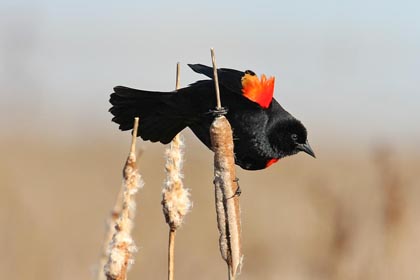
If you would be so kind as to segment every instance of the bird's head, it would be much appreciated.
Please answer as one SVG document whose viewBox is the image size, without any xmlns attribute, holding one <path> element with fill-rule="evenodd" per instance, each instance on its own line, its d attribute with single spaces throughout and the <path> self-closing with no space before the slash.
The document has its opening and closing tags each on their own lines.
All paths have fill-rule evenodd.
<svg viewBox="0 0 420 280">
<path fill-rule="evenodd" d="M 302 151 L 315 158 L 314 152 L 310 146 L 307 139 L 307 131 L 303 124 L 299 120 L 291 118 L 277 124 L 278 126 L 274 129 L 270 140 L 277 151 L 280 157 L 290 156 Z"/>
</svg>

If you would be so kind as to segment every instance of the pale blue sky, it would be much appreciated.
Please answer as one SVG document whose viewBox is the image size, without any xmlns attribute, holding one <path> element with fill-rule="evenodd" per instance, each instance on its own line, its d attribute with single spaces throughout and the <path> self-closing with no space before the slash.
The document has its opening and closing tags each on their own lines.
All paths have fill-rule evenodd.
<svg viewBox="0 0 420 280">
<path fill-rule="evenodd" d="M 276 76 L 276 99 L 305 123 L 314 138 L 323 139 L 328 135 L 345 138 L 356 137 L 368 142 L 378 138 L 419 141 L 420 99 L 420 6 L 419 1 L 169 1 L 48 1 L 22 1 L 1 2 L 0 7 L 0 82 L 2 86 L 1 123 L 12 127 L 11 119 L 17 121 L 31 112 L 30 127 L 35 130 L 42 124 L 52 128 L 58 118 L 65 123 L 69 134 L 79 134 L 92 122 L 101 133 L 107 133 L 117 128 L 109 124 L 108 95 L 114 85 L 122 84 L 145 89 L 172 90 L 174 83 L 174 68 L 177 61 L 184 63 L 181 82 L 185 85 L 201 78 L 186 68 L 185 63 L 210 63 L 209 48 L 215 47 L 219 66 L 250 70 Z"/>
</svg>

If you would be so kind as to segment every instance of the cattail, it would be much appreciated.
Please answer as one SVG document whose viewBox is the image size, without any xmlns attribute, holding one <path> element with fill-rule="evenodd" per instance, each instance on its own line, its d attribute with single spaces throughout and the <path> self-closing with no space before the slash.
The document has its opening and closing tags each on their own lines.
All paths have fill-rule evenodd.
<svg viewBox="0 0 420 280">
<path fill-rule="evenodd" d="M 181 168 L 182 170 L 182 153 L 183 141 L 181 135 L 176 135 L 165 152 L 166 162 L 165 166 L 166 174 L 166 178 L 162 194 L 162 200 L 163 210 L 166 221 L 172 230 L 178 229 L 181 225 L 185 216 L 190 210 L 191 206 L 191 202 L 189 198 L 189 191 L 183 187 Z"/>
<path fill-rule="evenodd" d="M 169 226 L 168 262 L 168 279 L 170 280 L 174 279 L 174 251 L 176 230 L 180 227 L 183 222 L 185 216 L 190 210 L 192 205 L 189 196 L 189 191 L 184 188 L 182 180 L 182 169 L 183 155 L 182 151 L 183 147 L 183 141 L 181 135 L 177 134 L 174 138 L 165 152 L 166 162 L 165 166 L 166 176 L 162 193 L 162 203 L 165 219 Z M 176 89 L 179 89 L 180 76 L 179 73 L 179 63 L 177 63 L 177 68 Z"/>
<path fill-rule="evenodd" d="M 138 189 L 143 187 L 143 181 L 138 171 L 136 163 L 135 144 L 137 133 L 139 119 L 135 118 L 131 147 L 130 152 L 123 170 L 123 183 L 122 206 L 121 212 L 115 226 L 115 232 L 109 246 L 108 257 L 108 261 L 105 266 L 104 270 L 108 280 L 123 280 L 127 279 L 127 271 L 133 262 L 132 255 L 137 250 L 131 235 L 136 205 L 134 199 L 134 195 L 138 190 Z"/>
<path fill-rule="evenodd" d="M 234 160 L 234 151 L 232 131 L 231 127 L 227 119 L 219 113 L 215 118 L 210 128 L 211 141 L 214 154 L 214 179 L 216 207 L 218 227 L 220 235 L 219 240 L 219 245 L 222 257 L 226 262 L 228 266 L 228 272 L 229 279 L 235 279 L 239 271 L 242 264 L 241 231 L 240 208 L 238 190 L 239 186 L 236 178 Z M 217 74 L 217 69 L 213 49 L 211 49 L 212 60 L 214 71 L 214 76 L 217 100 L 216 114 L 223 111 L 221 105 Z"/>
</svg>

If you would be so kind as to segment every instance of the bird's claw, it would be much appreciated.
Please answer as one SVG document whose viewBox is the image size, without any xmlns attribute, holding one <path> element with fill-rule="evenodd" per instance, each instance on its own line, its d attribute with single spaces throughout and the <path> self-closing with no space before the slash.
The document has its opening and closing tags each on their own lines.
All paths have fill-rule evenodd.
<svg viewBox="0 0 420 280">
<path fill-rule="evenodd" d="M 239 184 L 239 178 L 236 178 L 232 181 L 236 183 L 237 183 L 237 190 L 236 188 L 235 192 L 232 197 L 228 198 L 229 199 L 236 197 L 239 197 L 241 195 L 242 191 Z"/>
<path fill-rule="evenodd" d="M 216 108 L 212 110 L 209 110 L 208 114 L 211 114 L 216 117 L 217 116 L 222 116 L 227 114 L 228 113 L 228 109 L 224 107 L 219 107 L 221 108 Z"/>
</svg>

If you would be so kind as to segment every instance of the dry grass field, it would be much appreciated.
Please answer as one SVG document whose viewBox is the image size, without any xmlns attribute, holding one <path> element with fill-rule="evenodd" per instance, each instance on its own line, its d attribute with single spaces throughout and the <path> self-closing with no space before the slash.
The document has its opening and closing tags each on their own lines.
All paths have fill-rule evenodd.
<svg viewBox="0 0 420 280">
<path fill-rule="evenodd" d="M 417 261 L 420 257 L 420 222 L 417 215 L 420 211 L 420 154 L 384 148 L 368 152 L 363 148 L 343 152 L 314 143 L 318 158 L 314 160 L 304 154 L 285 159 L 268 169 L 260 172 L 247 172 L 238 169 L 241 189 L 243 236 L 245 260 L 240 279 L 420 279 L 420 268 Z M 105 223 L 116 197 L 121 181 L 121 170 L 128 152 L 129 134 L 117 134 L 112 137 L 90 137 L 81 141 L 54 142 L 49 138 L 3 138 L 0 143 L 1 160 L 0 165 L 0 264 L 1 278 L 10 280 L 33 279 L 94 279 L 105 230 Z M 192 190 L 193 208 L 177 235 L 175 279 L 225 279 L 226 267 L 219 254 L 212 180 L 212 154 L 191 137 L 186 138 L 185 185 Z M 164 174 L 163 146 L 139 142 L 143 150 L 138 164 L 146 186 L 137 195 L 137 214 L 134 231 L 134 238 L 139 249 L 128 279 L 166 279 L 166 263 L 167 229 L 161 209 L 161 191 Z"/>
</svg>

